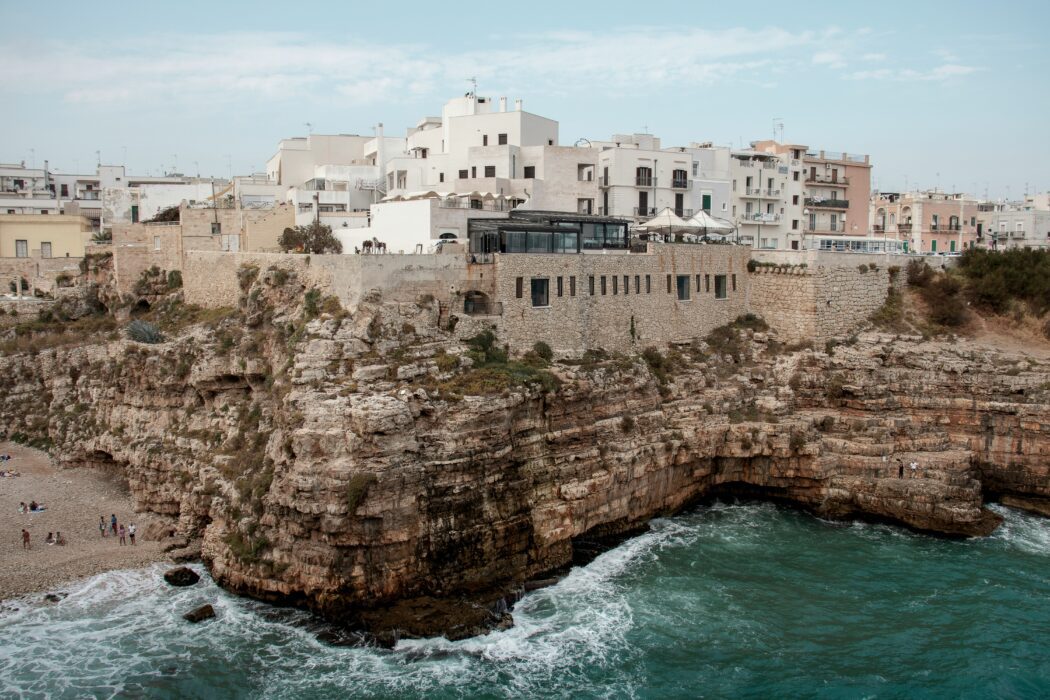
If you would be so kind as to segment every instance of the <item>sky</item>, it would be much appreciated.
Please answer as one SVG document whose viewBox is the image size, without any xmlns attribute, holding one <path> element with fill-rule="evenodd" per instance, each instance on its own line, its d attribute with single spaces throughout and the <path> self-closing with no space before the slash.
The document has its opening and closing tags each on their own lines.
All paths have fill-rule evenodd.
<svg viewBox="0 0 1050 700">
<path fill-rule="evenodd" d="M 644 131 L 660 136 L 665 147 L 705 141 L 737 147 L 772 136 L 777 121 L 787 142 L 872 156 L 874 186 L 884 191 L 934 187 L 996 198 L 1050 190 L 1050 141 L 1045 133 L 1050 109 L 1050 2 L 806 2 L 632 2 L 422 3 L 228 2 L 131 3 L 0 0 L 0 162 L 48 163 L 58 172 L 92 172 L 98 150 L 104 164 L 122 164 L 137 174 L 169 172 L 221 176 L 262 170 L 280 139 L 312 132 L 370 134 L 380 121 L 388 135 L 400 135 L 423 116 L 438 115 L 445 100 L 466 93 L 476 77 L 479 95 L 524 100 L 525 110 L 560 121 L 560 144 Z"/>
</svg>

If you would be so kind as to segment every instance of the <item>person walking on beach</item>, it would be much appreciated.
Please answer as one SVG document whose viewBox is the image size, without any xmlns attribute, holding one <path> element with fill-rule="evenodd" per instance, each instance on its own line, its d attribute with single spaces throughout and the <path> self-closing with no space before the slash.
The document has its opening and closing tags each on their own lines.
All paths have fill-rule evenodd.
<svg viewBox="0 0 1050 700">
<path fill-rule="evenodd" d="M 130 541 L 130 543 L 133 547 L 135 544 L 135 539 L 136 527 L 133 523 L 128 526 L 128 534 Z"/>
<path fill-rule="evenodd" d="M 99 520 L 99 525 L 98 525 L 101 537 L 104 538 L 106 537 L 106 526 L 104 516 L 100 515 Z"/>
<path fill-rule="evenodd" d="M 122 546 L 126 545 L 126 531 L 125 527 L 122 523 L 119 527 L 119 544 Z"/>
<path fill-rule="evenodd" d="M 23 527 L 22 532 L 23 550 L 30 550 L 31 546 L 30 533 Z"/>
<path fill-rule="evenodd" d="M 117 516 L 114 514 L 112 514 L 110 524 L 111 522 L 111 527 L 113 535 L 116 536 L 118 533 L 118 527 Z"/>
</svg>

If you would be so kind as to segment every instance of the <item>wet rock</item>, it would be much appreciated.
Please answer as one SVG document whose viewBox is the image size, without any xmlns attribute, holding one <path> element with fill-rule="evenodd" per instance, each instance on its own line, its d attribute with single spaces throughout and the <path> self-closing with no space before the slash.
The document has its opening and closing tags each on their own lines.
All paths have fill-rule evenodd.
<svg viewBox="0 0 1050 700">
<path fill-rule="evenodd" d="M 187 567 L 178 567 L 164 573 L 164 578 L 166 582 L 173 586 L 182 587 L 194 585 L 200 580 L 200 576 L 195 572 Z"/>
<path fill-rule="evenodd" d="M 197 623 L 207 619 L 215 618 L 215 612 L 212 605 L 208 604 L 205 604 L 183 615 L 183 618 L 192 623 Z"/>
</svg>

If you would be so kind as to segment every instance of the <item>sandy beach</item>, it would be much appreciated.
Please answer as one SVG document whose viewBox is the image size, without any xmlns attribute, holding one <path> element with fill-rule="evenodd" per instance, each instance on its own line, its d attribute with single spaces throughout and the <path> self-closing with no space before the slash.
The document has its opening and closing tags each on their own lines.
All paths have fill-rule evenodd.
<svg viewBox="0 0 1050 700">
<path fill-rule="evenodd" d="M 0 600 L 37 592 L 46 592 L 56 586 L 74 579 L 114 570 L 141 567 L 167 558 L 158 541 L 144 541 L 146 521 L 132 511 L 131 499 L 125 487 L 112 477 L 88 468 L 64 469 L 54 466 L 46 453 L 8 442 L 0 442 L 0 454 L 11 454 L 12 460 L 0 464 L 0 469 L 20 472 L 21 476 L 0 478 Z M 118 522 L 137 525 L 137 545 L 120 546 L 118 537 L 101 538 L 98 527 L 99 516 L 103 514 L 108 525 L 111 514 L 116 514 Z M 46 506 L 46 511 L 22 515 L 18 511 L 19 503 L 33 500 Z M 49 545 L 44 542 L 49 532 L 61 532 L 68 542 L 65 546 Z M 28 552 L 23 549 L 21 530 L 30 531 L 32 548 Z"/>
</svg>

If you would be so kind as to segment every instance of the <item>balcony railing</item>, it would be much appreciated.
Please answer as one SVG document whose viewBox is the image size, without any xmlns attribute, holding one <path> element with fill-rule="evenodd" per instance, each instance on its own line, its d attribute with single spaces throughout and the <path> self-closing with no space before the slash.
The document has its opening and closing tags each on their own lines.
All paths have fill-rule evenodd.
<svg viewBox="0 0 1050 700">
<path fill-rule="evenodd" d="M 657 178 L 650 176 L 636 176 L 635 181 L 635 185 L 641 187 L 657 187 Z"/>
<path fill-rule="evenodd" d="M 745 213 L 741 220 L 745 223 L 752 224 L 777 224 L 781 219 L 781 215 L 776 213 Z"/>
<path fill-rule="evenodd" d="M 671 185 L 672 189 L 689 189 L 689 182 L 687 178 L 682 179 L 680 178 L 671 179 L 673 180 Z"/>
<path fill-rule="evenodd" d="M 883 233 L 885 228 L 883 225 L 876 224 L 872 226 L 875 233 Z"/>
<path fill-rule="evenodd" d="M 600 176 L 598 180 L 599 187 L 610 187 L 609 178 L 605 176 Z"/>
<path fill-rule="evenodd" d="M 956 231 L 956 232 L 961 230 L 960 224 L 931 224 L 931 231 Z"/>
<path fill-rule="evenodd" d="M 780 190 L 773 188 L 757 188 L 747 187 L 743 196 L 758 197 L 778 197 L 780 194 Z"/>
<path fill-rule="evenodd" d="M 845 233 L 845 222 L 836 222 L 834 226 L 830 223 L 822 223 L 818 222 L 812 227 L 807 225 L 806 232 L 818 234 L 825 233 Z"/>
<path fill-rule="evenodd" d="M 811 198 L 807 197 L 805 200 L 805 206 L 816 208 L 843 209 L 847 209 L 849 205 L 848 200 L 838 199 L 833 199 Z"/>
<path fill-rule="evenodd" d="M 849 176 L 842 176 L 835 178 L 819 175 L 814 175 L 811 173 L 807 173 L 805 181 L 811 183 L 828 185 L 849 186 Z"/>
<path fill-rule="evenodd" d="M 633 209 L 635 217 L 652 217 L 656 215 L 656 209 L 651 207 L 647 208 L 639 208 L 637 207 Z"/>
<path fill-rule="evenodd" d="M 692 209 L 678 208 L 672 209 L 677 217 L 684 218 L 688 218 L 693 216 L 694 210 Z"/>
<path fill-rule="evenodd" d="M 910 233 L 912 230 L 912 223 L 903 223 L 901 224 L 897 224 L 897 228 L 898 232 L 905 233 Z"/>
<path fill-rule="evenodd" d="M 1025 238 L 1025 231 L 1015 231 L 1010 231 L 1010 238 L 1016 238 L 1021 239 Z"/>
</svg>

